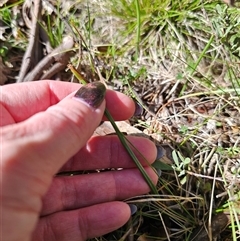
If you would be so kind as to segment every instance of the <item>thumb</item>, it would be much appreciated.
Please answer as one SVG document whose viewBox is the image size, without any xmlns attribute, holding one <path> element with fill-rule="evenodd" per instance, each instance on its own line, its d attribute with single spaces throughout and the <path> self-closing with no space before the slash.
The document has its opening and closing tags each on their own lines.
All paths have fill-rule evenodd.
<svg viewBox="0 0 240 241">
<path fill-rule="evenodd" d="M 104 112 L 105 106 L 104 98 L 106 90 L 104 85 L 99 82 L 95 82 L 82 87 L 78 92 L 67 97 L 57 104 L 50 107 L 44 112 L 38 113 L 25 121 L 17 124 L 6 126 L 2 128 L 3 152 L 3 169 L 7 168 L 9 170 L 14 169 L 26 173 L 33 173 L 37 177 L 52 177 L 68 159 L 78 152 L 81 147 L 85 144 L 101 121 Z"/>
<path fill-rule="evenodd" d="M 41 112 L 20 123 L 1 127 L 1 157 L 0 168 L 2 176 L 1 179 L 1 191 L 2 221 L 3 225 L 2 230 L 2 235 L 4 240 L 28 240 L 29 236 L 37 222 L 39 213 L 41 209 L 41 201 L 49 186 L 54 175 L 66 161 L 78 151 L 86 142 L 100 122 L 103 115 L 105 106 L 104 96 L 106 89 L 101 83 L 91 84 L 87 87 L 83 87 L 76 93 L 75 97 L 69 96 L 57 104 L 48 108 L 45 112 Z M 13 233 L 13 227 L 17 228 Z"/>
</svg>

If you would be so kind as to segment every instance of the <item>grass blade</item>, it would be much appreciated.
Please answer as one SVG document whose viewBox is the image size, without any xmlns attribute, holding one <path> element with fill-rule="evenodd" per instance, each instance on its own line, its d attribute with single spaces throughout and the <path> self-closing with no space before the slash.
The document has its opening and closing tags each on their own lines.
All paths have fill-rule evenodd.
<svg viewBox="0 0 240 241">
<path fill-rule="evenodd" d="M 145 180 L 149 186 L 152 193 L 154 194 L 158 194 L 157 188 L 156 187 L 150 178 L 141 164 L 132 150 L 129 146 L 125 137 L 118 128 L 113 118 L 110 113 L 106 108 L 105 111 L 105 115 L 112 125 L 116 133 L 122 144 L 134 162 L 141 173 Z M 69 64 L 68 66 L 69 68 L 77 79 L 84 85 L 87 84 L 87 83 L 81 75 L 73 65 Z"/>
<path fill-rule="evenodd" d="M 111 123 L 122 144 L 134 162 L 143 176 L 145 180 L 149 186 L 153 194 L 158 194 L 156 187 L 151 180 L 143 167 L 137 158 L 132 150 L 127 143 L 127 142 L 124 135 L 121 133 L 108 110 L 106 108 L 105 110 L 105 114 L 108 119 Z"/>
</svg>

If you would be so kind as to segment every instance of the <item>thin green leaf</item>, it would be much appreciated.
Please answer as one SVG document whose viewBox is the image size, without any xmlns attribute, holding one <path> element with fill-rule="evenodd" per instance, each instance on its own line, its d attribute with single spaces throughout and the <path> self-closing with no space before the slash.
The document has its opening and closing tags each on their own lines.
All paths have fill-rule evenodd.
<svg viewBox="0 0 240 241">
<path fill-rule="evenodd" d="M 112 125 L 122 144 L 134 162 L 143 176 L 145 180 L 149 186 L 153 194 L 158 194 L 156 187 L 150 178 L 141 164 L 130 147 L 129 146 L 125 137 L 124 134 L 122 134 L 115 123 L 115 122 L 110 113 L 106 108 L 105 110 L 105 114 L 108 119 Z M 82 84 L 86 84 L 86 82 L 82 76 L 80 74 L 75 68 L 74 66 L 69 64 L 68 66 L 74 75 Z"/>
<path fill-rule="evenodd" d="M 145 180 L 149 186 L 153 194 L 158 194 L 158 192 L 155 185 L 154 185 L 152 181 L 149 177 L 145 170 L 137 158 L 132 150 L 127 143 L 125 136 L 120 132 L 114 120 L 111 115 L 107 109 L 105 109 L 105 114 L 108 119 L 111 123 L 122 144 L 127 151 L 130 156 L 136 165 L 143 176 Z"/>
</svg>

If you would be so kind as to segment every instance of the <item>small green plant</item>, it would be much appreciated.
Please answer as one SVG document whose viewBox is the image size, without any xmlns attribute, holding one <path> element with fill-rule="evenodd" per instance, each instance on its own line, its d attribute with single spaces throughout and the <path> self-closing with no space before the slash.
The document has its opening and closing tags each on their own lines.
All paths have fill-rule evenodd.
<svg viewBox="0 0 240 241">
<path fill-rule="evenodd" d="M 229 155 L 233 157 L 239 155 L 240 153 L 240 148 L 236 146 L 234 147 L 235 146 L 227 148 L 227 153 L 228 151 Z"/>
<path fill-rule="evenodd" d="M 59 13 L 59 8 L 57 8 L 56 16 L 55 17 L 52 13 L 51 15 L 47 14 L 46 19 L 47 19 L 46 24 L 46 26 L 43 26 L 43 27 L 47 33 L 52 47 L 54 48 L 58 46 L 62 43 L 63 35 L 64 37 L 65 28 L 65 24 L 63 20 L 60 18 L 64 18 L 61 15 L 60 11 Z"/>
<path fill-rule="evenodd" d="M 172 165 L 172 167 L 178 174 L 179 172 L 178 177 L 182 177 L 182 180 L 181 178 L 180 182 L 183 186 L 187 181 L 187 175 L 186 170 L 190 169 L 189 168 L 189 165 L 191 161 L 191 159 L 187 157 L 188 158 L 184 158 L 181 154 L 181 153 L 174 150 L 172 153 L 172 155 L 174 162 L 175 165 Z"/>
<path fill-rule="evenodd" d="M 12 20 L 11 17 L 11 12 L 10 8 L 6 7 L 2 7 L 4 8 L 0 9 L 0 15 L 2 20 L 6 25 L 10 25 Z"/>
<path fill-rule="evenodd" d="M 7 55 L 8 51 L 8 47 L 6 46 L 0 46 L 0 57 L 5 58 Z"/>
<path fill-rule="evenodd" d="M 179 130 L 180 133 L 184 135 L 186 135 L 188 133 L 189 129 L 186 125 L 182 125 Z"/>
</svg>

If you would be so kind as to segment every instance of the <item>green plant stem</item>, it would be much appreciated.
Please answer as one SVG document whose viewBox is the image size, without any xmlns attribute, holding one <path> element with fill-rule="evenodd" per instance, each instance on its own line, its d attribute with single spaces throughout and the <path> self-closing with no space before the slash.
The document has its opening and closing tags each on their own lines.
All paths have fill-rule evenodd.
<svg viewBox="0 0 240 241">
<path fill-rule="evenodd" d="M 140 47 L 139 48 L 140 38 L 141 24 L 140 9 L 140 5 L 138 0 L 135 0 L 136 11 L 137 21 L 137 29 L 136 44 L 136 59 L 137 59 L 139 55 L 139 51 Z"/>
<path fill-rule="evenodd" d="M 158 194 L 158 192 L 155 186 L 151 180 L 143 167 L 137 158 L 132 150 L 127 143 L 127 142 L 124 135 L 121 133 L 116 124 L 114 120 L 111 115 L 107 109 L 105 109 L 105 114 L 108 119 L 112 125 L 122 144 L 134 162 L 140 171 L 143 176 L 145 180 L 149 186 L 153 194 Z"/>
<path fill-rule="evenodd" d="M 192 68 L 191 73 L 190 71 L 190 76 L 192 76 L 196 70 L 201 60 L 204 58 L 205 54 L 211 45 L 213 41 L 214 37 L 214 35 L 212 35 L 207 44 L 201 53 L 198 59 Z M 188 82 L 187 80 L 183 87 L 181 91 L 179 96 L 182 96 L 187 87 L 188 83 Z"/>
<path fill-rule="evenodd" d="M 88 83 L 85 81 L 85 80 L 77 70 L 72 64 L 68 64 L 68 67 L 74 75 L 78 80 L 78 82 L 79 80 L 81 84 L 82 83 L 84 85 Z"/>
<path fill-rule="evenodd" d="M 122 144 L 134 162 L 138 168 L 145 180 L 149 186 L 152 193 L 154 194 L 158 194 L 158 192 L 156 186 L 155 186 L 143 167 L 137 158 L 132 150 L 129 146 L 125 137 L 118 128 L 113 118 L 110 113 L 106 108 L 104 113 L 112 125 L 116 133 Z M 75 68 L 73 65 L 69 64 L 68 66 L 76 78 L 84 85 L 86 84 L 86 82 L 84 78 L 81 75 Z"/>
</svg>

